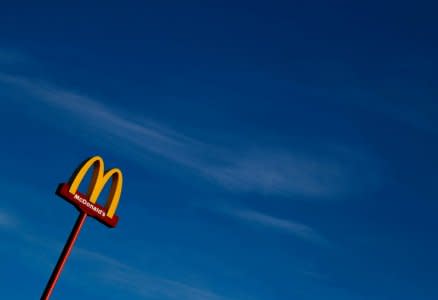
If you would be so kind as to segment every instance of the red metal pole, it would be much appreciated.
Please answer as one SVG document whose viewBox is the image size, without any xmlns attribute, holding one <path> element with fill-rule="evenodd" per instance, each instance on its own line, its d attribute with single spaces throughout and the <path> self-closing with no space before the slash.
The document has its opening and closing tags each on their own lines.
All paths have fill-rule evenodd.
<svg viewBox="0 0 438 300">
<path fill-rule="evenodd" d="M 59 258 L 57 263 L 47 284 L 43 294 L 41 297 L 41 300 L 48 300 L 50 297 L 57 282 L 67 260 L 74 245 L 88 214 L 81 212 L 64 247 L 60 257 Z"/>
</svg>

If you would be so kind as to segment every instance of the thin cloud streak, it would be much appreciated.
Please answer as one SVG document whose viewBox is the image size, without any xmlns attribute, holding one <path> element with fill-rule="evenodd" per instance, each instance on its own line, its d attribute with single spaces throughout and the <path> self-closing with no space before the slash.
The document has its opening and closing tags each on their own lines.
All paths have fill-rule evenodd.
<svg viewBox="0 0 438 300">
<path fill-rule="evenodd" d="M 300 153 L 284 150 L 269 150 L 261 147 L 256 150 L 250 149 L 235 152 L 219 146 L 208 144 L 170 129 L 165 126 L 146 120 L 137 121 L 131 117 L 124 117 L 92 98 L 58 88 L 47 83 L 0 73 L 0 83 L 20 88 L 20 92 L 25 91 L 33 101 L 38 101 L 55 110 L 56 114 L 67 114 L 71 120 L 78 120 L 70 126 L 81 126 L 105 138 L 115 139 L 125 146 L 128 156 L 146 162 L 150 153 L 193 170 L 203 177 L 230 190 L 288 196 L 293 195 L 300 195 L 312 197 L 330 197 L 349 192 L 360 186 L 372 187 L 379 179 L 374 161 L 359 151 L 338 147 L 324 146 L 326 152 L 309 154 L 309 149 Z"/>
<path fill-rule="evenodd" d="M 230 300 L 227 298 L 223 297 L 208 290 L 195 287 L 185 283 L 160 277 L 154 276 L 113 258 L 102 254 L 79 247 L 75 247 L 72 258 L 81 261 L 85 267 L 92 265 L 94 269 L 99 271 L 88 274 L 84 271 L 84 276 L 90 276 L 89 280 L 96 283 L 96 279 L 103 284 L 128 292 L 142 299 L 154 299 L 158 298 L 172 300 L 186 299 L 197 300 Z M 56 257 L 62 247 L 62 243 L 50 239 L 46 237 L 36 235 L 26 231 L 24 227 L 16 224 L 24 224 L 24 222 L 19 222 L 18 218 L 13 217 L 11 213 L 4 210 L 0 210 L 0 229 L 3 227 L 14 234 L 18 239 L 19 243 L 23 243 L 24 247 L 19 247 L 20 251 L 17 251 L 18 257 L 22 256 L 22 259 L 29 259 L 36 261 L 40 264 L 44 262 L 41 268 L 48 272 L 52 270 L 53 265 L 48 263 L 48 256 Z M 77 281 L 77 276 L 66 276 L 66 280 Z M 30 247 L 34 249 L 38 248 L 45 251 L 29 251 Z"/>
<path fill-rule="evenodd" d="M 161 297 L 171 300 L 175 299 L 208 300 L 225 300 L 227 299 L 208 290 L 197 288 L 187 284 L 176 281 L 153 276 L 131 266 L 125 264 L 117 260 L 99 253 L 83 249 L 76 249 L 82 260 L 91 261 L 95 264 L 97 263 L 101 265 L 101 270 L 97 276 L 102 280 L 109 284 L 114 285 L 122 289 L 146 299 Z"/>
<path fill-rule="evenodd" d="M 279 218 L 256 211 L 253 210 L 235 209 L 226 211 L 226 213 L 240 220 L 241 220 L 265 227 L 271 228 L 291 235 L 297 238 L 311 242 L 319 245 L 330 246 L 332 245 L 325 237 L 320 234 L 315 230 L 309 226 L 290 220 L 283 219 Z"/>
<path fill-rule="evenodd" d="M 99 130 L 101 134 L 116 137 L 138 148 L 155 154 L 189 167 L 195 168 L 199 168 L 200 162 L 193 156 L 193 152 L 197 149 L 203 150 L 207 145 L 152 122 L 144 120 L 136 122 L 129 118 L 124 118 L 120 115 L 115 113 L 106 106 L 86 96 L 56 88 L 46 83 L 0 73 L 0 81 L 23 88 L 38 101 L 55 108 L 61 113 L 68 114 L 75 119 L 80 119 L 81 123 L 85 127 L 91 128 Z"/>
</svg>

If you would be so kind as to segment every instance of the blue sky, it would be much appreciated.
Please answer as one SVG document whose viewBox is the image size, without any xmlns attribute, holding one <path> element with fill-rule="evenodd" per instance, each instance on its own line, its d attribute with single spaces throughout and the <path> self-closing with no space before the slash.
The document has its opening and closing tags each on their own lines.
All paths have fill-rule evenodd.
<svg viewBox="0 0 438 300">
<path fill-rule="evenodd" d="M 143 4 L 139 2 L 105 3 L 28 3 L 2 4 L 0 11 L 0 125 L 2 162 L 0 212 L 0 288 L 5 299 L 38 299 L 77 215 L 76 210 L 54 194 L 57 184 L 67 180 L 79 161 L 94 154 L 102 155 L 108 167 L 119 167 L 124 171 L 125 185 L 118 213 L 121 223 L 112 231 L 89 218 L 53 295 L 53 299 L 83 299 L 218 300 L 334 299 L 339 300 L 438 299 L 437 191 L 438 109 L 436 79 L 438 26 L 435 16 L 436 7 L 415 3 L 383 1 L 362 3 L 310 1 L 305 3 L 253 2 L 190 3 L 185 1 Z"/>
</svg>

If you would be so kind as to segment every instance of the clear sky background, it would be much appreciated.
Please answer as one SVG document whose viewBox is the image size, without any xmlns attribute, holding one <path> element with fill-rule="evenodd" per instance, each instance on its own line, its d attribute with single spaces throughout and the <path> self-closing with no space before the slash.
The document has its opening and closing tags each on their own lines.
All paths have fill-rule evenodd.
<svg viewBox="0 0 438 300">
<path fill-rule="evenodd" d="M 240 2 L 134 1 L 74 2 L 9 1 L 0 3 L 0 109 L 1 163 L 0 184 L 0 290 L 2 299 L 38 299 L 78 213 L 72 206 L 54 194 L 57 184 L 67 180 L 78 163 L 90 155 L 101 154 L 109 167 L 119 167 L 124 171 L 125 185 L 119 208 L 120 226 L 111 230 L 89 218 L 53 295 L 53 299 L 244 300 L 393 300 L 438 300 L 438 267 L 437 170 L 438 166 L 437 7 L 412 1 L 358 1 Z"/>
</svg>

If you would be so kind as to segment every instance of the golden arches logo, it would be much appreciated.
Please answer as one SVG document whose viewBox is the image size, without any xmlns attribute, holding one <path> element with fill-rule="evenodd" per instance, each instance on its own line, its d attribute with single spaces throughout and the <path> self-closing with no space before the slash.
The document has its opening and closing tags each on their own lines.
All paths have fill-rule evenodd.
<svg viewBox="0 0 438 300">
<path fill-rule="evenodd" d="M 113 168 L 105 172 L 103 159 L 99 156 L 93 156 L 84 162 L 76 171 L 68 183 L 60 185 L 56 193 L 73 204 L 80 210 L 93 217 L 108 226 L 113 227 L 117 224 L 118 218 L 115 213 L 119 203 L 121 195 L 123 183 L 123 175 L 119 168 Z M 97 203 L 99 196 L 110 180 L 111 182 L 110 191 L 105 206 L 103 207 Z M 92 173 L 91 180 L 88 186 L 88 190 L 86 194 L 81 193 L 78 190 L 85 177 L 92 168 Z"/>
<path fill-rule="evenodd" d="M 94 156 L 85 162 L 81 167 L 71 182 L 69 190 L 70 194 L 75 194 L 88 171 L 94 166 L 93 175 L 89 187 L 87 197 L 88 195 L 90 203 L 96 203 L 98 198 L 104 187 L 110 179 L 112 179 L 111 188 L 109 196 L 105 207 L 106 209 L 106 213 L 110 218 L 114 216 L 116 210 L 120 199 L 123 181 L 123 176 L 121 171 L 116 168 L 104 172 L 104 163 L 102 158 L 98 156 Z"/>
</svg>

